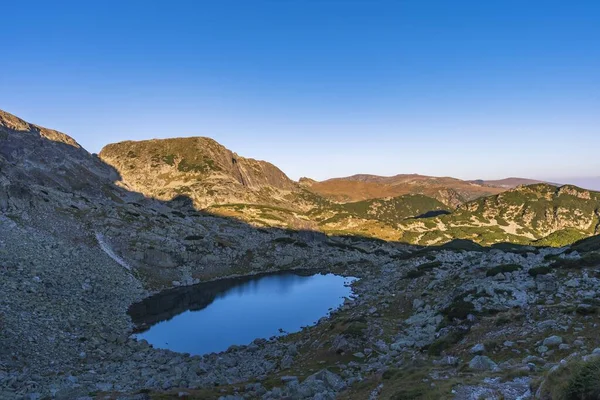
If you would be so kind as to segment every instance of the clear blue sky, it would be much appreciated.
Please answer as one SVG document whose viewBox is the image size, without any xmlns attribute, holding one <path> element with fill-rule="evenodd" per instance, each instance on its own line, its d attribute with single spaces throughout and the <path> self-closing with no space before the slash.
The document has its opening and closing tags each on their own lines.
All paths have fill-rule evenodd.
<svg viewBox="0 0 600 400">
<path fill-rule="evenodd" d="M 362 173 L 384 174 L 415 173 L 473 178 L 499 178 L 509 176 L 546 178 L 600 176 L 600 1 L 507 0 L 315 1 L 204 0 L 194 1 L 20 1 L 2 3 L 2 61 L 0 65 L 0 108 L 33 122 L 67 132 L 93 153 L 109 142 L 165 137 L 202 135 L 212 137 L 241 155 L 272 161 L 292 177 L 308 176 L 319 179 Z"/>
</svg>

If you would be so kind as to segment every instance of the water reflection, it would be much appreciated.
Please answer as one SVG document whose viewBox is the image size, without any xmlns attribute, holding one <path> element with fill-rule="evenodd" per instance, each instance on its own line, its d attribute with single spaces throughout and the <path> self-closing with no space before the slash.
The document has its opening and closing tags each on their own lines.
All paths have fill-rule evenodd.
<svg viewBox="0 0 600 400">
<path fill-rule="evenodd" d="M 247 344 L 256 338 L 264 338 L 280 334 L 280 329 L 287 332 L 294 332 L 328 314 L 328 310 L 342 305 L 344 297 L 351 296 L 351 289 L 345 285 L 355 279 L 329 274 L 325 275 L 303 272 L 285 273 L 221 280 L 188 287 L 169 290 L 131 306 L 129 312 L 138 329 L 137 337 L 145 339 L 156 347 L 197 354 L 224 350 L 234 344 Z"/>
</svg>

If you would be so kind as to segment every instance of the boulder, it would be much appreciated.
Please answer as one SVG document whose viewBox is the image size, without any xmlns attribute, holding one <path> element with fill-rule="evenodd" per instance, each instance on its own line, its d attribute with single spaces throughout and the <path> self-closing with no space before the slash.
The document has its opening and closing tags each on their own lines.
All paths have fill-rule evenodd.
<svg viewBox="0 0 600 400">
<path fill-rule="evenodd" d="M 469 368 L 473 370 L 480 371 L 493 371 L 499 369 L 496 363 L 488 357 L 479 355 L 473 358 L 469 363 Z"/>
</svg>

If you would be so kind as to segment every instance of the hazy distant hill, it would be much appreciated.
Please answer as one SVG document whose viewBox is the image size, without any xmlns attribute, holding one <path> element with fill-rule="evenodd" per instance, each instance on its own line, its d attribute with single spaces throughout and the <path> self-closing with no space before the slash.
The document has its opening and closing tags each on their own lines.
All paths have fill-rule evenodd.
<svg viewBox="0 0 600 400">
<path fill-rule="evenodd" d="M 492 180 L 478 180 L 468 181 L 470 182 L 483 185 L 502 188 L 514 188 L 518 186 L 524 185 L 528 185 L 540 183 L 548 183 L 543 181 L 531 179 L 514 177 L 504 178 L 506 179 Z"/>
<path fill-rule="evenodd" d="M 319 182 L 313 182 L 307 186 L 312 192 L 339 202 L 350 202 L 377 198 L 394 197 L 407 194 L 421 194 L 432 197 L 450 206 L 456 206 L 464 202 L 483 196 L 499 193 L 507 189 L 502 187 L 487 185 L 483 183 L 471 182 L 449 177 L 436 177 L 413 174 L 402 174 L 389 177 L 370 175 L 357 175 L 341 178 L 335 178 Z"/>
</svg>

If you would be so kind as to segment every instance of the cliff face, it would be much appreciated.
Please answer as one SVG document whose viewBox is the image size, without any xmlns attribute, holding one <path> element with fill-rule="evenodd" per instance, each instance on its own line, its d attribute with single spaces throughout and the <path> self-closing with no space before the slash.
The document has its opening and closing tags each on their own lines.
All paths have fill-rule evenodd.
<svg viewBox="0 0 600 400">
<path fill-rule="evenodd" d="M 170 199 L 179 195 L 184 195 L 193 199 L 196 205 L 203 208 L 216 204 L 243 202 L 274 204 L 284 203 L 286 194 L 298 190 L 298 186 L 279 169 L 270 163 L 239 156 L 212 139 L 200 137 L 139 141 L 128 141 L 107 145 L 100 153 L 100 159 L 118 170 L 126 187 L 160 199 Z"/>
</svg>

